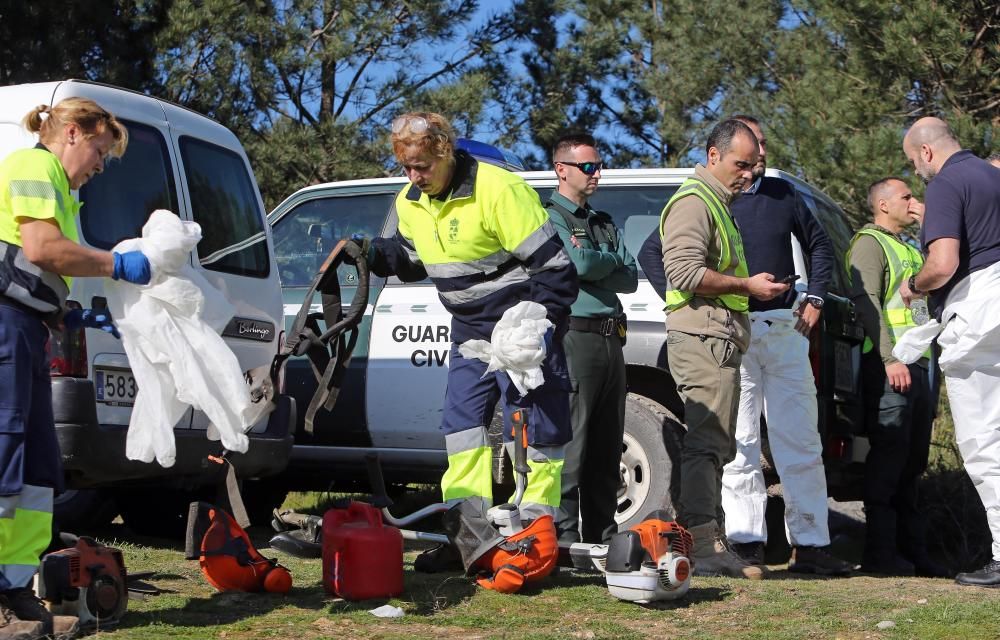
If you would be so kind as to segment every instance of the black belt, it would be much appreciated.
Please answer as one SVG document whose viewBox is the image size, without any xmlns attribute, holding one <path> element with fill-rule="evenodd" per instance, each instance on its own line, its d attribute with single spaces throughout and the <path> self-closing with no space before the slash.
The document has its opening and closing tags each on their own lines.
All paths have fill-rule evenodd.
<svg viewBox="0 0 1000 640">
<path fill-rule="evenodd" d="M 570 316 L 569 321 L 569 329 L 577 331 L 596 333 L 605 336 L 615 335 L 618 325 L 621 321 L 621 317 L 586 318 Z"/>
</svg>

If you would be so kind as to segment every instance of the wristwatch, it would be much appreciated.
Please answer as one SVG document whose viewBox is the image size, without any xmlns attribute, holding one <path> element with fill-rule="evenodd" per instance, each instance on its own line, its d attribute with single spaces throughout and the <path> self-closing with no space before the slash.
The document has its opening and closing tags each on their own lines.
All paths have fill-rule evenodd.
<svg viewBox="0 0 1000 640">
<path fill-rule="evenodd" d="M 817 309 L 822 309 L 825 301 L 822 297 L 813 295 L 808 295 L 806 298 L 806 302 L 812 306 Z"/>
<path fill-rule="evenodd" d="M 915 282 L 916 274 L 912 274 L 909 278 L 907 282 L 909 288 L 913 293 L 918 294 L 924 293 L 916 287 Z"/>
</svg>

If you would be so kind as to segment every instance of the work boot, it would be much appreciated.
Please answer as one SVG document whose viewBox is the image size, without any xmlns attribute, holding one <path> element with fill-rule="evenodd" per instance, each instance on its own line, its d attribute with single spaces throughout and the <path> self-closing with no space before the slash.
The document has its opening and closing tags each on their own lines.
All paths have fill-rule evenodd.
<svg viewBox="0 0 1000 640">
<path fill-rule="evenodd" d="M 442 543 L 421 553 L 414 561 L 414 570 L 423 573 L 431 573 L 463 571 L 464 567 L 460 555 L 453 545 Z"/>
<path fill-rule="evenodd" d="M 789 572 L 813 574 L 827 576 L 848 576 L 853 570 L 852 565 L 830 554 L 826 548 L 814 546 L 794 546 L 788 568 Z"/>
<path fill-rule="evenodd" d="M 43 626 L 41 622 L 33 621 L 21 620 L 6 603 L 6 599 L 0 594 L 0 640 L 35 640 L 43 637 Z"/>
<path fill-rule="evenodd" d="M 741 558 L 729 548 L 728 542 L 714 519 L 704 524 L 688 528 L 693 538 L 693 545 L 691 557 L 693 574 L 697 576 L 724 576 L 757 580 L 762 579 L 764 575 L 763 569 L 758 566 L 752 566 Z"/>
<path fill-rule="evenodd" d="M 21 588 L 5 591 L 4 595 L 8 605 L 20 620 L 36 621 L 41 623 L 43 635 L 58 640 L 72 640 L 79 635 L 79 620 L 76 616 L 53 615 L 47 608 L 42 600 L 29 588 Z"/>
<path fill-rule="evenodd" d="M 971 572 L 959 573 L 955 579 L 958 584 L 966 586 L 976 586 L 996 588 L 1000 586 L 1000 560 L 993 560 L 977 571 Z"/>
<path fill-rule="evenodd" d="M 765 544 L 759 541 L 743 543 L 731 543 L 732 550 L 742 559 L 752 566 L 764 566 L 765 562 L 764 558 Z"/>
</svg>

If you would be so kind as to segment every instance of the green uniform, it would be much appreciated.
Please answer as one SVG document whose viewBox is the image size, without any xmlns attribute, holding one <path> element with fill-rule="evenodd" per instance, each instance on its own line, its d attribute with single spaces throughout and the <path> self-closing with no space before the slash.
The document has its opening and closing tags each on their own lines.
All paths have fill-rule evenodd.
<svg viewBox="0 0 1000 640">
<path fill-rule="evenodd" d="M 556 524 L 561 541 L 600 543 L 616 531 L 615 517 L 620 476 L 619 465 L 623 439 L 626 386 L 625 363 L 622 349 L 625 329 L 623 309 L 617 294 L 635 292 L 638 283 L 636 264 L 609 215 L 595 211 L 588 206 L 580 207 L 559 193 L 553 193 L 547 206 L 550 218 L 579 274 L 580 292 L 572 306 L 568 332 L 563 340 L 571 382 L 570 404 L 573 439 L 566 445 L 562 481 L 562 496 Z"/>
</svg>

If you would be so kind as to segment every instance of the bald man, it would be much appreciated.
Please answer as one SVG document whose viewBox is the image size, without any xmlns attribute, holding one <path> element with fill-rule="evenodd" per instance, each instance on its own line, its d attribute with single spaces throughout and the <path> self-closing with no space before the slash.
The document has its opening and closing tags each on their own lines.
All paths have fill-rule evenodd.
<svg viewBox="0 0 1000 640">
<path fill-rule="evenodd" d="M 956 582 L 965 585 L 1000 587 L 1000 414 L 996 400 L 1000 387 L 1000 378 L 995 357 L 1000 348 L 1000 184 L 995 167 L 961 147 L 946 122 L 934 117 L 919 119 L 904 136 L 903 149 L 918 175 L 928 182 L 921 242 L 926 258 L 924 266 L 899 289 L 905 301 L 929 293 L 933 313 L 944 324 L 938 339 L 943 351 L 941 361 L 958 444 L 966 469 L 983 502 L 992 536 L 992 560 L 979 570 L 957 575 Z"/>
</svg>

